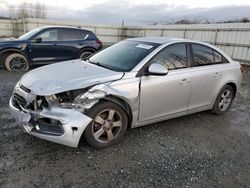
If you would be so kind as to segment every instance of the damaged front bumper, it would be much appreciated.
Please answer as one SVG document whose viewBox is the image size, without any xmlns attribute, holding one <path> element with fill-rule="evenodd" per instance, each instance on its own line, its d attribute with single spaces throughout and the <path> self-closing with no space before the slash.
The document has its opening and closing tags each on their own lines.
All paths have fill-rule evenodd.
<svg viewBox="0 0 250 188">
<path fill-rule="evenodd" d="M 80 112 L 74 109 L 67 109 L 58 107 L 44 108 L 39 111 L 33 111 L 28 109 L 20 108 L 16 107 L 12 96 L 9 102 L 10 111 L 12 115 L 25 132 L 29 134 L 46 140 L 65 145 L 73 147 L 77 147 L 82 134 L 87 126 L 92 120 L 91 118 Z"/>
</svg>

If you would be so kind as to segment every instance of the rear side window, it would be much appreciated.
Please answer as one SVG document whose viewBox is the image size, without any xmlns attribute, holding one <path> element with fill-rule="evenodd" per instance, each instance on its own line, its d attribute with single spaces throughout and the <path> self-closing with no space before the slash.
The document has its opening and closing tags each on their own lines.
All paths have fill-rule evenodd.
<svg viewBox="0 0 250 188">
<path fill-rule="evenodd" d="M 183 68 L 187 67 L 187 62 L 186 47 L 184 43 L 179 43 L 177 44 L 173 44 L 165 48 L 157 54 L 151 59 L 151 63 L 158 63 L 163 65 L 170 70 L 176 69 Z"/>
<path fill-rule="evenodd" d="M 223 56 L 219 53 L 217 51 L 213 50 L 214 59 L 214 63 L 217 64 L 224 63 L 228 63 L 228 60 Z"/>
<path fill-rule="evenodd" d="M 228 62 L 221 54 L 211 48 L 207 47 L 203 45 L 196 44 L 192 44 L 193 58 L 193 65 L 195 66 L 199 66 L 215 64 L 226 63 Z"/>
<path fill-rule="evenodd" d="M 93 40 L 97 40 L 97 36 L 91 31 L 89 31 L 86 33 L 87 35 L 86 39 Z"/>
<path fill-rule="evenodd" d="M 58 35 L 59 40 L 82 40 L 86 37 L 86 33 L 80 30 L 74 29 L 61 29 Z"/>
<path fill-rule="evenodd" d="M 214 62 L 213 50 L 212 49 L 205 46 L 196 44 L 192 44 L 193 56 L 193 60 L 194 66 L 199 66 L 213 64 Z"/>
</svg>

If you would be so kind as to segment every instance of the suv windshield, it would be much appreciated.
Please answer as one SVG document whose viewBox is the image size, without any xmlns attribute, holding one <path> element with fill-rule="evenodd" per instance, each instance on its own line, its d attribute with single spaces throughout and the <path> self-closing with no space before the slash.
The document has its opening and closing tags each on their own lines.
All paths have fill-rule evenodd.
<svg viewBox="0 0 250 188">
<path fill-rule="evenodd" d="M 143 59 L 157 47 L 159 46 L 159 44 L 143 42 L 133 41 L 122 41 L 98 53 L 90 58 L 89 57 L 89 62 L 96 64 L 100 66 L 105 67 L 114 71 L 127 72 L 131 70 Z"/>
<path fill-rule="evenodd" d="M 36 29 L 29 31 L 31 32 L 26 33 L 18 38 L 18 39 L 23 40 L 27 40 L 31 38 L 33 36 L 40 31 L 41 31 L 41 28 L 36 28 Z"/>
</svg>

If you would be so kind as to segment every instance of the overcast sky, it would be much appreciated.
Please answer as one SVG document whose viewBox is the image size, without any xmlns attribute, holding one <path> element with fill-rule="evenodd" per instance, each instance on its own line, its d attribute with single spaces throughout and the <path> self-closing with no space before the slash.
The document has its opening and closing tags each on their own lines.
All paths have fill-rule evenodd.
<svg viewBox="0 0 250 188">
<path fill-rule="evenodd" d="M 146 24 L 156 22 L 171 22 L 178 19 L 187 18 L 193 19 L 196 18 L 200 19 L 202 18 L 206 18 L 211 21 L 220 21 L 235 18 L 246 17 L 250 17 L 250 0 L 204 0 L 206 1 L 198 0 L 170 0 L 115 0 L 44 0 L 39 2 L 44 4 L 46 8 L 48 18 L 74 20 L 79 20 L 90 23 L 105 23 L 118 24 L 123 20 L 128 24 Z M 37 0 L 0 0 L 0 16 L 8 16 L 9 12 L 7 7 L 11 6 L 18 7 L 22 2 L 35 3 Z"/>
</svg>

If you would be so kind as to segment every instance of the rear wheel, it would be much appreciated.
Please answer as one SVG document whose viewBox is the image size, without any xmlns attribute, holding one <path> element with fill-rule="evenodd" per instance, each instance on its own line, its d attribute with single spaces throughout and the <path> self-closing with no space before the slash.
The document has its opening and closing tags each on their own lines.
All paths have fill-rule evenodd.
<svg viewBox="0 0 250 188">
<path fill-rule="evenodd" d="M 89 145 L 95 148 L 100 149 L 113 145 L 119 142 L 122 138 L 125 133 L 127 126 L 128 119 L 126 113 L 121 107 L 114 103 L 110 102 L 100 102 L 93 107 L 88 111 L 87 115 L 91 117 L 93 120 L 87 127 L 85 130 L 84 135 L 85 139 Z"/>
<path fill-rule="evenodd" d="M 79 57 L 81 60 L 85 60 L 93 54 L 92 52 L 88 51 L 82 51 L 79 56 Z"/>
<path fill-rule="evenodd" d="M 28 61 L 25 56 L 19 53 L 14 53 L 7 55 L 7 57 L 5 59 L 5 66 L 8 71 L 24 71 L 29 69 L 29 65 Z"/>
<path fill-rule="evenodd" d="M 222 88 L 217 97 L 213 107 L 212 112 L 216 114 L 222 114 L 228 111 L 231 105 L 235 95 L 235 92 L 231 86 L 227 85 Z"/>
</svg>

